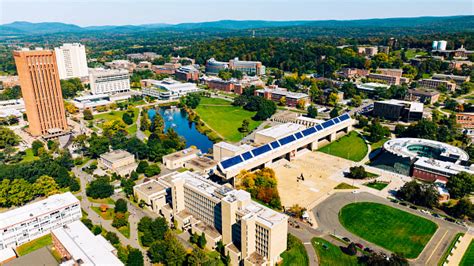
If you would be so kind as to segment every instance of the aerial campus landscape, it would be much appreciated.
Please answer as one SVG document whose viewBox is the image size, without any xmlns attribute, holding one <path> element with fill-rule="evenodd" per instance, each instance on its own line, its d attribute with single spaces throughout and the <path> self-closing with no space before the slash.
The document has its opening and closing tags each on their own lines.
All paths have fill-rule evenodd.
<svg viewBox="0 0 474 266">
<path fill-rule="evenodd" d="M 456 0 L 449 5 L 425 0 L 379 2 L 360 0 L 357 6 L 346 1 L 229 1 L 223 4 L 212 1 L 67 1 L 0 0 L 0 265 L 343 265 L 474 265 L 474 21 L 472 1 Z"/>
</svg>

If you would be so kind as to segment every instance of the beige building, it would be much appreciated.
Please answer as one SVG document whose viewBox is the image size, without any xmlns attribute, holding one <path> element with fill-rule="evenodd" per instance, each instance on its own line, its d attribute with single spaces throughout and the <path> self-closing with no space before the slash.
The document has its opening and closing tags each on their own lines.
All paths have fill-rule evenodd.
<svg viewBox="0 0 474 266">
<path fill-rule="evenodd" d="M 430 79 L 423 79 L 419 81 L 418 82 L 418 87 L 425 88 L 434 89 L 438 89 L 440 86 L 445 85 L 448 91 L 454 91 L 456 87 L 456 84 L 452 82 L 446 80 Z"/>
<path fill-rule="evenodd" d="M 29 132 L 34 136 L 57 136 L 68 130 L 62 94 L 56 61 L 55 53 L 50 50 L 21 50 L 13 53 L 20 81 L 22 94 L 24 101 L 29 124 Z"/>
<path fill-rule="evenodd" d="M 213 145 L 213 157 L 215 161 L 220 161 L 226 158 L 232 157 L 250 150 L 254 147 L 245 144 L 243 145 L 237 146 L 233 144 L 222 141 Z"/>
<path fill-rule="evenodd" d="M 162 161 L 166 168 L 173 170 L 185 167 L 185 163 L 190 160 L 197 158 L 201 153 L 202 152 L 198 149 L 193 147 L 191 147 L 186 149 L 164 156 L 163 155 Z"/>
<path fill-rule="evenodd" d="M 280 138 L 293 134 L 306 128 L 304 125 L 292 123 L 286 123 L 278 125 L 256 132 L 254 140 L 254 142 L 258 145 L 269 143 L 275 141 Z"/>
<path fill-rule="evenodd" d="M 101 155 L 98 161 L 100 167 L 111 171 L 119 175 L 124 176 L 129 174 L 136 169 L 138 165 L 135 161 L 134 155 L 126 151 L 122 150 L 115 150 Z"/>
<path fill-rule="evenodd" d="M 174 221 L 181 230 L 190 230 L 194 233 L 205 234 L 208 248 L 215 248 L 217 242 L 222 241 L 225 246 L 225 251 L 231 258 L 232 265 L 274 265 L 281 260 L 280 254 L 286 250 L 287 238 L 287 225 L 288 217 L 251 200 L 251 196 L 248 192 L 231 188 L 225 185 L 219 185 L 195 173 L 187 171 L 182 173 L 174 173 L 141 184 L 134 187 L 134 193 L 139 201 L 143 200 L 150 209 L 163 215 L 170 223 Z"/>
</svg>

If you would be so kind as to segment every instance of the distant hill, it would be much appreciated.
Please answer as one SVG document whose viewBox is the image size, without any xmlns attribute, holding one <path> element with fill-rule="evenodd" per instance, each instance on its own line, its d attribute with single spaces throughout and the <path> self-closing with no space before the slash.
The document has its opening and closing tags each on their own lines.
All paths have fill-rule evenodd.
<svg viewBox="0 0 474 266">
<path fill-rule="evenodd" d="M 474 27 L 474 16 L 452 16 L 448 17 L 427 17 L 405 18 L 368 19 L 358 20 L 332 20 L 310 21 L 279 21 L 245 20 L 241 21 L 231 20 L 224 20 L 208 22 L 187 23 L 175 24 L 176 25 L 162 23 L 138 25 L 118 25 L 81 27 L 76 25 L 53 22 L 36 23 L 24 22 L 16 22 L 0 25 L 0 36 L 10 36 L 14 35 L 19 36 L 51 34 L 56 33 L 81 33 L 94 32 L 121 33 L 136 32 L 159 31 L 182 31 L 199 30 L 208 32 L 213 31 L 238 31 L 256 29 L 281 28 L 289 28 L 294 27 L 299 29 L 303 28 L 316 29 L 345 29 L 356 28 L 360 29 L 367 28 L 408 29 L 413 28 L 436 32 L 440 31 L 444 32 L 449 31 L 473 31 Z"/>
</svg>

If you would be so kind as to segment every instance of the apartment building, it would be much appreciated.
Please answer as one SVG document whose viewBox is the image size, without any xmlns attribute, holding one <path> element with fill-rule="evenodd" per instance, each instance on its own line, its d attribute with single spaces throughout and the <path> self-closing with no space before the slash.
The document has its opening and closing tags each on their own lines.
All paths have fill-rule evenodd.
<svg viewBox="0 0 474 266">
<path fill-rule="evenodd" d="M 121 176 L 124 176 L 129 174 L 136 169 L 138 165 L 135 161 L 134 155 L 124 150 L 114 150 L 101 155 L 98 161 L 99 162 L 99 166 L 103 168 L 111 171 Z"/>
<path fill-rule="evenodd" d="M 455 83 L 459 86 L 463 84 L 465 82 L 469 82 L 470 80 L 470 76 L 449 75 L 445 74 L 434 74 L 432 77 L 432 79 L 439 80 L 451 81 Z"/>
<path fill-rule="evenodd" d="M 53 51 L 40 49 L 34 50 L 24 49 L 13 53 L 21 85 L 22 94 L 24 101 L 29 124 L 28 131 L 34 136 L 55 136 L 64 132 L 68 129 L 58 71 L 55 54 Z"/>
<path fill-rule="evenodd" d="M 72 222 L 80 220 L 82 216 L 80 202 L 70 191 L 62 194 L 52 195 L 46 199 L 29 204 L 0 214 L 0 250 L 7 248 L 13 248 L 48 234 L 54 229 L 59 228 Z"/>
<path fill-rule="evenodd" d="M 90 85 L 92 94 L 105 94 L 112 95 L 120 93 L 125 93 L 130 91 L 130 86 L 129 71 L 122 69 L 107 69 L 96 68 L 89 71 L 90 75 L 89 76 Z"/>
<path fill-rule="evenodd" d="M 138 200 L 143 200 L 152 211 L 162 214 L 169 222 L 174 221 L 180 229 L 189 230 L 194 233 L 205 234 L 208 248 L 215 248 L 217 242 L 222 241 L 233 265 L 274 265 L 281 260 L 280 254 L 286 250 L 288 217 L 251 200 L 251 196 L 248 192 L 231 188 L 225 185 L 219 185 L 195 173 L 187 171 L 182 173 L 173 173 L 141 184 L 134 187 L 134 193 Z"/>
<path fill-rule="evenodd" d="M 142 95 L 150 96 L 155 97 L 161 100 L 176 100 L 183 96 L 187 95 L 189 93 L 193 93 L 202 91 L 200 90 L 195 83 L 184 83 L 168 78 L 160 81 L 158 80 L 152 80 L 148 79 L 146 80 L 142 80 Z"/>
<path fill-rule="evenodd" d="M 278 103 L 284 97 L 286 101 L 286 105 L 290 107 L 296 107 L 298 103 L 299 100 L 303 101 L 306 103 L 310 102 L 309 101 L 309 97 L 306 93 L 291 92 L 286 89 L 276 87 L 278 88 L 268 88 L 257 90 L 255 91 L 255 95 L 258 96 L 263 97 L 266 99 L 268 99 Z"/>
<path fill-rule="evenodd" d="M 463 128 L 467 128 L 471 129 L 474 128 L 474 113 L 456 113 L 456 123 L 460 125 Z"/>
<path fill-rule="evenodd" d="M 431 89 L 437 89 L 441 86 L 446 86 L 447 90 L 450 91 L 454 91 L 456 88 L 456 84 L 446 80 L 430 79 L 423 79 L 419 81 L 418 82 L 418 87 L 426 88 Z"/>
<path fill-rule="evenodd" d="M 377 73 L 384 75 L 392 76 L 401 78 L 403 73 L 403 70 L 401 69 L 394 69 L 382 68 L 378 68 L 377 71 Z"/>
<path fill-rule="evenodd" d="M 432 90 L 426 89 L 408 89 L 408 92 L 406 96 L 406 100 L 411 101 L 415 101 L 428 104 L 433 104 L 439 100 L 440 92 Z"/>
<path fill-rule="evenodd" d="M 368 75 L 369 74 L 369 70 L 353 68 L 343 68 L 340 73 L 343 77 L 348 78 L 355 78 L 364 77 Z"/>
<path fill-rule="evenodd" d="M 53 230 L 51 231 L 53 245 L 55 249 L 60 255 L 63 262 L 61 265 L 118 265 L 116 266 L 125 265 L 116 257 L 117 251 L 102 235 L 95 235 L 80 221 L 75 221 Z"/>
<path fill-rule="evenodd" d="M 61 46 L 54 49 L 56 56 L 56 60 L 58 68 L 59 77 L 60 79 L 81 78 L 88 76 L 88 69 L 87 64 L 86 51 L 85 46 L 79 43 L 66 43 Z"/>
<path fill-rule="evenodd" d="M 384 83 L 390 85 L 399 85 L 400 83 L 400 77 L 396 76 L 389 75 L 376 73 L 371 73 L 366 77 L 372 81 L 374 81 Z"/>
</svg>

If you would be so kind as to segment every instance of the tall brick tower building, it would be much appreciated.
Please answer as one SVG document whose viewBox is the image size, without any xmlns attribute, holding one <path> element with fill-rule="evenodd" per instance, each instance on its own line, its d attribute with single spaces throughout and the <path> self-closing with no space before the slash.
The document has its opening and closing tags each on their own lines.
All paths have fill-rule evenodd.
<svg viewBox="0 0 474 266">
<path fill-rule="evenodd" d="M 50 50 L 22 50 L 13 52 L 18 73 L 27 116 L 29 124 L 29 132 L 34 136 L 42 136 L 52 134 L 57 134 L 58 132 L 67 130 L 67 124 L 63 99 L 55 56 L 54 52 Z"/>
</svg>

